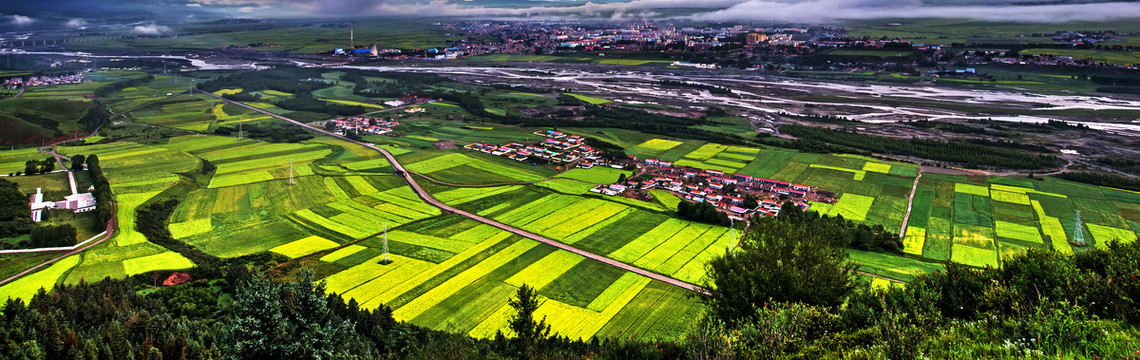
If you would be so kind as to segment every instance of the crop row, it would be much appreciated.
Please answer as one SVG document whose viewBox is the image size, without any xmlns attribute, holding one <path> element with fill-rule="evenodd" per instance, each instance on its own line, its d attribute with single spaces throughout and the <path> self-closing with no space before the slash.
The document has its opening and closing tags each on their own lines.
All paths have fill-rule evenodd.
<svg viewBox="0 0 1140 360">
<path fill-rule="evenodd" d="M 178 270 L 187 269 L 193 267 L 194 263 L 180 254 L 172 251 L 168 251 L 162 253 L 143 257 L 127 259 L 122 262 L 123 269 L 127 276 L 132 276 L 153 271 L 166 270 Z"/>
<path fill-rule="evenodd" d="M 579 255 L 565 251 L 560 250 L 551 253 L 505 280 L 506 283 L 519 287 L 523 286 L 524 284 L 536 289 L 541 289 L 585 259 L 585 258 Z"/>
<path fill-rule="evenodd" d="M 308 209 L 303 209 L 294 213 L 295 216 L 319 226 L 335 232 L 343 234 L 351 238 L 357 239 L 365 237 L 373 233 L 368 231 L 359 229 L 353 226 L 338 222 L 330 218 L 326 218 L 315 213 Z M 351 224 L 361 224 L 356 219 L 345 219 Z M 346 215 L 342 214 L 337 216 Z"/>
<path fill-rule="evenodd" d="M 520 240 L 505 249 L 494 254 L 477 264 L 417 297 L 410 302 L 399 307 L 393 312 L 393 316 L 399 321 L 406 321 L 416 317 L 428 309 L 439 304 L 450 296 L 469 284 L 493 271 L 499 267 L 513 260 L 537 245 L 537 242 L 526 240 Z"/>
<path fill-rule="evenodd" d="M 290 258 L 297 258 L 317 252 L 334 248 L 341 245 L 337 243 L 319 236 L 314 235 L 277 246 L 268 251 L 283 255 Z"/>
</svg>

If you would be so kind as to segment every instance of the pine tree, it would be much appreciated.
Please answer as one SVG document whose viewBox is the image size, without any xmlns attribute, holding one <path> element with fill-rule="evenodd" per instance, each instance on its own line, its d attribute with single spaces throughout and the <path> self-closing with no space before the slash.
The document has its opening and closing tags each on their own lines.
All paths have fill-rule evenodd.
<svg viewBox="0 0 1140 360">
<path fill-rule="evenodd" d="M 545 317 L 537 322 L 534 318 L 534 314 L 539 305 L 537 293 L 534 289 L 525 284 L 516 292 L 516 298 L 509 300 L 508 304 L 517 312 L 511 319 L 509 325 L 517 340 L 517 349 L 521 358 L 531 358 L 541 350 L 545 342 L 551 338 L 551 328 L 545 321 Z"/>
</svg>

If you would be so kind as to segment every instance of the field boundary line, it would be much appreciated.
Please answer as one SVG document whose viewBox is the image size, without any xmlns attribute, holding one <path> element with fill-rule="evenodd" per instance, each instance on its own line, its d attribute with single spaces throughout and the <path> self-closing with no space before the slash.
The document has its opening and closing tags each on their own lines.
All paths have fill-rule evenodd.
<svg viewBox="0 0 1140 360">
<path fill-rule="evenodd" d="M 415 180 L 412 174 L 403 167 L 390 152 L 374 144 L 364 142 L 351 139 L 314 126 L 236 101 L 231 100 L 199 89 L 195 89 L 204 94 L 254 111 L 259 112 L 318 133 L 333 137 L 372 149 L 379 152 L 385 156 L 396 171 L 412 188 L 422 200 L 446 212 L 454 213 L 500 229 L 533 240 L 595 260 L 614 267 L 691 291 L 705 293 L 704 288 L 681 280 L 650 271 L 556 241 L 480 216 L 447 205 L 437 200 L 424 190 Z"/>
</svg>

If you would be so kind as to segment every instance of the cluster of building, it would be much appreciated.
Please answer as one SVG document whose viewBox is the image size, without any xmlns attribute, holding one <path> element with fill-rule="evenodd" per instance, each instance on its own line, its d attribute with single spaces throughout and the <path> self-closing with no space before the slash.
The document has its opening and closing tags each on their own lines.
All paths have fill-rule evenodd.
<svg viewBox="0 0 1140 360">
<path fill-rule="evenodd" d="M 34 76 L 26 78 L 13 78 L 5 79 L 0 85 L 7 89 L 17 89 L 21 87 L 42 86 L 68 84 L 74 84 L 86 82 L 90 82 L 90 80 L 84 78 L 82 72 L 69 75 L 51 76 Z"/>
<path fill-rule="evenodd" d="M 342 135 L 351 130 L 357 133 L 384 134 L 391 132 L 393 127 L 399 125 L 400 122 L 364 116 L 352 116 L 348 117 L 328 120 L 324 126 L 335 129 Z"/>
<path fill-rule="evenodd" d="M 783 27 L 761 28 L 741 25 L 697 27 L 678 27 L 671 23 L 660 23 L 649 21 L 635 21 L 620 23 L 586 24 L 574 21 L 508 22 L 477 21 L 473 22 L 439 24 L 448 35 L 465 37 L 454 41 L 450 47 L 423 54 L 426 58 L 449 59 L 465 56 L 497 53 L 516 54 L 533 54 L 537 51 L 547 54 L 561 52 L 590 51 L 624 52 L 653 51 L 670 51 L 683 52 L 708 50 L 715 47 L 744 43 L 770 45 L 800 45 L 804 40 L 793 40 L 794 36 L 805 33 L 808 29 Z M 467 40 L 472 38 L 495 38 L 503 41 L 490 43 L 475 43 Z M 747 36 L 752 42 L 745 42 Z"/>
<path fill-rule="evenodd" d="M 744 218 L 757 214 L 764 216 L 774 216 L 778 214 L 783 203 L 782 197 L 788 198 L 799 206 L 805 209 L 809 206 L 806 201 L 810 198 L 816 201 L 827 201 L 810 186 L 740 174 L 727 174 L 719 170 L 684 167 L 674 167 L 671 163 L 654 159 L 648 159 L 641 163 L 641 168 L 655 177 L 643 180 L 628 180 L 622 183 L 598 186 L 591 190 L 592 192 L 615 196 L 632 189 L 660 189 L 667 190 L 686 200 L 699 203 L 706 202 L 732 214 Z M 750 195 L 758 199 L 755 207 L 747 207 L 745 199 Z"/>
<path fill-rule="evenodd" d="M 399 98 L 395 100 L 384 102 L 384 105 L 391 107 L 398 107 L 408 105 L 414 105 L 428 103 L 436 101 L 437 100 L 427 96 L 421 95 L 410 94 L 408 95 L 404 95 Z"/>
<path fill-rule="evenodd" d="M 556 163 L 567 163 L 580 160 L 584 163 L 588 162 L 593 166 L 595 162 L 600 160 L 598 151 L 585 145 L 585 139 L 579 135 L 567 134 L 552 130 L 534 132 L 547 138 L 536 144 L 528 144 L 512 143 L 500 145 L 483 143 L 474 143 L 466 145 L 465 149 L 509 158 L 520 162 L 536 158 Z"/>
<path fill-rule="evenodd" d="M 31 215 L 31 219 L 37 223 L 42 220 L 44 211 L 56 209 L 65 210 L 71 210 L 75 213 L 87 212 L 95 209 L 96 203 L 94 196 L 90 193 L 74 193 L 65 197 L 63 201 L 44 201 L 43 193 L 41 188 L 37 188 L 37 192 L 31 195 L 30 201 Z"/>
</svg>

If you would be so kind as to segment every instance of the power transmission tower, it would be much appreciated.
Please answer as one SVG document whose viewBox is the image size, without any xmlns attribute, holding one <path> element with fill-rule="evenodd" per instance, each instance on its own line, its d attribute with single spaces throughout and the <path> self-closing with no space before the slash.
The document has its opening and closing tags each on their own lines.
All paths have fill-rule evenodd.
<svg viewBox="0 0 1140 360">
<path fill-rule="evenodd" d="M 1080 211 L 1075 209 L 1074 230 L 1074 235 L 1072 241 L 1073 244 L 1079 246 L 1086 246 L 1086 242 L 1084 236 L 1082 222 L 1081 224 Z"/>
<path fill-rule="evenodd" d="M 392 262 L 389 256 L 388 242 L 386 225 L 384 225 L 382 247 L 382 258 L 380 262 L 381 264 L 386 265 Z"/>
<path fill-rule="evenodd" d="M 289 173 L 289 185 L 294 185 L 294 179 L 293 162 L 291 158 L 290 160 Z"/>
<path fill-rule="evenodd" d="M 734 223 L 734 218 L 730 217 L 729 216 L 730 222 L 730 239 L 733 241 L 729 249 L 730 251 L 734 249 L 736 246 L 736 241 Z"/>
<path fill-rule="evenodd" d="M 243 138 L 242 129 L 242 125 L 244 122 L 244 114 L 239 121 L 239 140 L 242 140 Z"/>
</svg>

